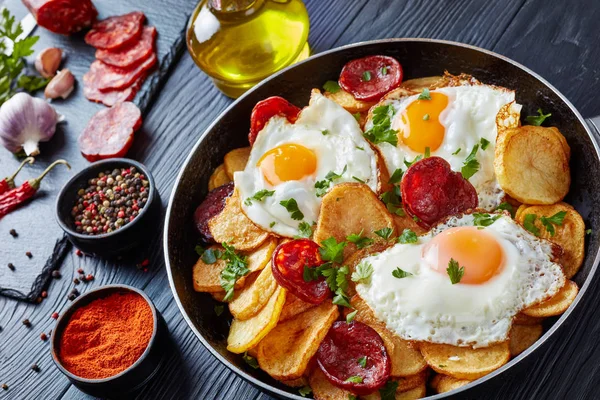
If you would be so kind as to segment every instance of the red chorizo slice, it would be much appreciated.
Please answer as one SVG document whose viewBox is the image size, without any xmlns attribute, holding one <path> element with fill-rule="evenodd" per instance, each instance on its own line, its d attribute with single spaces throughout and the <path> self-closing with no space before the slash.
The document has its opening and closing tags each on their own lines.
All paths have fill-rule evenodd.
<svg viewBox="0 0 600 400">
<path fill-rule="evenodd" d="M 23 0 L 24 4 L 35 18 L 38 25 L 43 27 L 54 33 L 67 35 L 78 32 L 83 29 L 91 26 L 96 20 L 98 14 L 96 9 L 90 0 Z"/>
<path fill-rule="evenodd" d="M 132 145 L 134 133 L 141 126 L 142 122 L 141 112 L 137 106 L 130 102 L 121 102 L 110 108 L 99 111 L 91 118 L 78 140 L 78 144 L 81 152 L 86 159 L 91 162 L 96 161 L 101 159 L 123 157 Z"/>
<path fill-rule="evenodd" d="M 366 395 L 376 391 L 386 383 L 391 373 L 391 360 L 385 348 L 383 340 L 374 329 L 362 323 L 355 321 L 348 323 L 344 321 L 339 321 L 334 323 L 327 335 L 320 345 L 317 354 L 317 360 L 319 367 L 331 383 L 337 387 L 348 390 L 358 395 Z"/>
<path fill-rule="evenodd" d="M 429 157 L 414 163 L 406 172 L 401 182 L 401 192 L 403 205 L 406 212 L 415 219 L 421 227 L 428 229 L 443 218 L 478 207 L 478 198 L 476 190 L 468 180 L 464 179 L 460 172 L 453 172 L 449 163 L 440 157 Z"/>
<path fill-rule="evenodd" d="M 375 101 L 391 90 L 397 87 L 401 84 L 403 76 L 403 71 L 400 63 L 394 58 L 380 55 L 376 55 L 353 60 L 345 64 L 341 72 L 339 80 L 339 85 L 346 91 L 352 94 L 357 100 L 366 101 Z"/>
<path fill-rule="evenodd" d="M 313 304 L 319 304 L 329 297 L 331 292 L 326 282 L 324 277 L 308 275 L 304 272 L 305 267 L 311 269 L 318 267 L 324 263 L 321 258 L 319 250 L 319 245 L 313 241 L 308 239 L 297 239 L 279 245 L 272 255 L 272 260 L 271 264 L 275 280 L 281 285 L 303 301 Z"/>
<path fill-rule="evenodd" d="M 301 109 L 292 104 L 283 98 L 278 96 L 272 96 L 257 103 L 252 110 L 249 137 L 249 142 L 251 146 L 253 145 L 259 132 L 262 130 L 271 117 L 278 115 L 286 118 L 290 123 L 294 123 L 297 119 Z"/>
<path fill-rule="evenodd" d="M 103 92 L 107 92 L 120 89 L 124 89 L 132 85 L 138 79 L 149 71 L 157 62 L 157 57 L 153 52 L 151 57 L 135 68 L 127 70 L 110 66 L 102 62 L 97 60 L 92 63 L 89 71 L 83 76 L 84 83 L 94 87 Z"/>
<path fill-rule="evenodd" d="M 208 225 L 209 220 L 222 212 L 225 206 L 226 199 L 232 195 L 234 190 L 234 182 L 229 182 L 210 191 L 204 200 L 196 209 L 194 215 L 194 222 L 197 230 L 201 236 L 202 240 L 208 243 L 214 242 L 214 240 Z"/>
<path fill-rule="evenodd" d="M 84 81 L 83 93 L 87 99 L 94 102 L 101 103 L 109 107 L 114 105 L 119 102 L 132 101 L 141 87 L 147 76 L 143 75 L 133 84 L 129 87 L 124 89 L 116 90 L 105 92 L 101 92 L 98 88 L 93 85 L 93 82 L 88 82 Z"/>
<path fill-rule="evenodd" d="M 137 11 L 119 16 L 115 16 L 96 22 L 90 31 L 85 35 L 84 39 L 86 43 L 98 49 L 104 49 L 111 50 L 116 49 L 122 46 L 126 46 L 137 41 L 141 37 L 145 15 L 141 12 Z"/>
<path fill-rule="evenodd" d="M 108 50 L 98 49 L 95 54 L 96 59 L 101 61 L 109 65 L 120 68 L 131 68 L 139 64 L 150 57 L 154 50 L 154 43 L 157 32 L 155 27 L 144 27 L 140 40 L 126 47 L 115 50 Z"/>
</svg>

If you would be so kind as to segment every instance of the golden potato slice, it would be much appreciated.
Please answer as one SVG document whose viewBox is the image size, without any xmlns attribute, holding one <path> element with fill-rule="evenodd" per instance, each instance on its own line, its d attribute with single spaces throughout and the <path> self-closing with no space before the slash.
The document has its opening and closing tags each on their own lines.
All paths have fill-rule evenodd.
<svg viewBox="0 0 600 400">
<path fill-rule="evenodd" d="M 540 237 L 547 239 L 554 243 L 558 244 L 562 249 L 563 253 L 559 259 L 559 263 L 563 266 L 566 278 L 572 278 L 578 271 L 583 262 L 585 251 L 585 224 L 579 213 L 571 206 L 563 202 L 552 205 L 531 206 L 523 205 L 517 210 L 516 220 L 523 225 L 526 215 L 531 214 L 537 215 L 534 224 L 540 231 Z M 560 212 L 565 212 L 566 214 L 561 225 L 556 225 L 552 224 L 554 231 L 554 235 L 542 224 L 541 217 L 550 217 Z"/>
<path fill-rule="evenodd" d="M 239 354 L 244 352 L 256 346 L 272 329 L 276 327 L 281 311 L 285 302 L 286 292 L 284 288 L 278 286 L 265 306 L 253 317 L 243 321 L 235 319 L 232 321 L 227 342 L 227 349 L 231 352 Z M 260 355 L 260 349 L 257 354 Z"/>
<path fill-rule="evenodd" d="M 405 214 L 404 216 L 393 215 L 395 225 L 397 231 L 399 235 L 406 229 L 410 229 L 418 235 L 422 235 L 428 232 L 427 230 L 418 225 L 414 219 L 409 216 Z"/>
<path fill-rule="evenodd" d="M 526 315 L 522 313 L 518 313 L 513 319 L 513 324 L 520 325 L 537 325 L 541 323 L 544 319 L 545 318 L 537 317 L 533 317 Z"/>
<path fill-rule="evenodd" d="M 325 302 L 320 305 L 310 309 L 285 322 L 279 324 L 259 343 L 257 359 L 261 369 L 277 380 L 292 380 L 303 376 L 311 359 L 316 353 L 320 344 L 339 315 L 338 307 L 330 302 Z"/>
<path fill-rule="evenodd" d="M 270 261 L 272 255 L 278 244 L 277 238 L 271 237 L 259 247 L 253 250 L 241 252 L 241 254 L 246 255 L 248 263 L 247 268 L 252 272 L 260 271 L 264 269 Z"/>
<path fill-rule="evenodd" d="M 219 259 L 213 264 L 208 264 L 203 261 L 201 256 L 193 267 L 193 280 L 194 290 L 198 292 L 224 292 L 224 290 L 221 286 L 221 273 L 227 266 L 226 261 Z M 238 279 L 235 285 L 235 289 L 243 287 L 245 281 L 248 276 L 245 276 Z M 213 249 L 224 250 L 221 246 L 217 245 L 209 246 L 209 249 Z"/>
<path fill-rule="evenodd" d="M 405 390 L 397 390 L 395 394 L 395 400 L 416 400 L 425 397 L 426 393 L 426 385 L 424 381 L 417 386 L 413 388 Z M 381 400 L 381 396 L 379 391 L 375 392 L 365 396 L 359 397 L 364 400 Z"/>
<path fill-rule="evenodd" d="M 568 192 L 571 180 L 569 165 L 569 155 L 564 149 L 563 141 L 557 136 L 561 133 L 548 128 L 533 126 L 522 126 L 515 129 L 509 129 L 499 135 L 496 144 L 494 166 L 498 182 L 503 190 L 510 196 L 523 203 L 532 204 L 553 204 L 562 200 Z"/>
<path fill-rule="evenodd" d="M 304 376 L 301 377 L 293 380 L 284 381 L 280 381 L 285 385 L 291 387 L 297 388 L 298 387 L 303 387 L 308 385 L 308 378 Z"/>
<path fill-rule="evenodd" d="M 439 87 L 443 84 L 444 80 L 442 76 L 432 76 L 428 77 L 416 78 L 404 81 L 402 83 L 400 86 L 401 88 L 415 92 L 422 92 L 426 88 L 432 90 Z"/>
<path fill-rule="evenodd" d="M 224 168 L 226 173 L 230 180 L 233 180 L 234 173 L 238 171 L 243 171 L 245 168 L 249 158 L 251 149 L 250 147 L 241 148 L 235 149 L 226 154 L 224 158 Z"/>
<path fill-rule="evenodd" d="M 441 374 L 437 374 L 430 382 L 431 387 L 438 393 L 444 393 L 452 391 L 468 384 L 473 381 L 469 380 L 461 379 L 454 378 L 454 377 Z"/>
<path fill-rule="evenodd" d="M 571 304 L 575 299 L 579 290 L 577 285 L 574 281 L 567 280 L 565 284 L 556 295 L 551 298 L 536 305 L 530 307 L 522 311 L 522 313 L 532 317 L 547 317 L 559 315 L 566 311 Z"/>
<path fill-rule="evenodd" d="M 376 102 L 368 102 L 362 101 L 355 99 L 353 95 L 341 89 L 337 93 L 325 92 L 324 95 L 325 97 L 333 101 L 341 106 L 349 112 L 353 114 L 361 112 L 365 112 L 369 110 L 369 108 L 373 106 Z"/>
<path fill-rule="evenodd" d="M 219 243 L 227 243 L 232 246 L 237 250 L 251 250 L 261 245 L 269 237 L 269 233 L 256 226 L 241 210 L 239 193 L 234 189 L 234 193 L 226 200 L 226 204 L 222 212 L 210 219 L 208 223 L 210 232 L 213 236 L 215 241 Z"/>
<path fill-rule="evenodd" d="M 277 287 L 277 284 L 272 274 L 272 270 L 270 265 L 261 271 L 253 282 L 248 282 L 242 290 L 237 293 L 235 297 L 229 304 L 230 311 L 234 318 L 241 320 L 245 320 L 250 318 L 257 314 L 266 304 Z"/>
<path fill-rule="evenodd" d="M 309 377 L 309 384 L 313 392 L 313 396 L 315 400 L 346 400 L 350 399 L 351 392 L 334 386 L 326 377 L 320 368 L 316 367 L 311 373 Z"/>
<path fill-rule="evenodd" d="M 379 106 L 388 104 L 390 100 L 399 100 L 409 96 L 411 96 L 419 93 L 418 91 L 414 91 L 404 87 L 402 85 L 394 90 L 392 90 L 382 97 L 382 99 L 374 106 L 370 109 L 369 113 L 369 117 L 372 117 L 372 113 L 373 109 Z"/>
<path fill-rule="evenodd" d="M 228 183 L 232 181 L 226 173 L 223 163 L 215 169 L 209 179 L 208 186 L 209 191 Z"/>
<path fill-rule="evenodd" d="M 279 323 L 283 322 L 293 318 L 298 315 L 306 311 L 311 308 L 316 307 L 315 304 L 308 303 L 303 301 L 293 294 L 288 292 L 286 299 L 280 318 Z"/>
<path fill-rule="evenodd" d="M 374 232 L 383 228 L 389 228 L 393 230 L 392 237 L 396 235 L 394 220 L 391 214 L 367 185 L 359 183 L 344 183 L 334 186 L 323 198 L 318 223 L 314 235 L 314 240 L 319 243 L 333 236 L 338 242 L 346 241 L 346 237 L 352 234 L 358 234 L 362 232 L 362 236 L 370 238 L 377 242 L 384 241 Z M 344 259 L 356 251 L 357 247 L 353 243 L 349 243 L 344 250 Z"/>
<path fill-rule="evenodd" d="M 536 342 L 543 333 L 543 329 L 542 325 L 513 325 L 509 333 L 509 348 L 511 357 L 515 357 L 524 351 Z"/>
<path fill-rule="evenodd" d="M 420 350 L 428 365 L 437 372 L 443 374 L 452 376 L 458 379 L 464 379 L 475 380 L 503 366 L 510 359 L 510 354 L 508 342 L 499 343 L 485 348 L 473 349 L 469 347 L 460 347 L 444 344 L 439 344 L 424 342 L 420 344 Z"/>
</svg>

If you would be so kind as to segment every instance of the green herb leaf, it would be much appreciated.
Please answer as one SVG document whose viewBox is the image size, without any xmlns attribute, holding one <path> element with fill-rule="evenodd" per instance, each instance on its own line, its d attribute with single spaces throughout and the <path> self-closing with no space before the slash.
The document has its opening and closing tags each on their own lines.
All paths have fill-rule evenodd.
<svg viewBox="0 0 600 400">
<path fill-rule="evenodd" d="M 500 214 L 492 215 L 484 213 L 473 213 L 474 221 L 473 220 L 474 226 L 479 226 L 486 227 L 491 225 L 502 216 Z"/>
<path fill-rule="evenodd" d="M 412 160 L 414 161 L 410 161 L 404 160 L 404 163 L 407 168 L 409 168 L 415 163 L 418 161 L 420 161 L 423 157 L 422 155 L 418 155 Z"/>
<path fill-rule="evenodd" d="M 335 293 L 335 295 L 332 301 L 333 304 L 338 305 L 349 308 L 353 308 L 352 307 L 350 303 L 350 300 L 346 293 L 340 289 L 338 289 Z"/>
<path fill-rule="evenodd" d="M 358 249 L 362 249 L 370 245 L 374 242 L 373 239 L 363 236 L 362 237 L 363 231 L 362 231 L 358 234 L 351 234 L 346 237 L 347 241 L 348 241 L 355 244 Z"/>
<path fill-rule="evenodd" d="M 396 391 L 397 391 L 399 383 L 396 381 L 392 380 L 388 380 L 386 383 L 379 391 L 381 398 L 381 400 L 395 400 Z"/>
<path fill-rule="evenodd" d="M 374 233 L 379 236 L 386 240 L 390 238 L 391 234 L 393 233 L 393 229 L 388 227 L 386 227 L 379 230 L 376 230 Z"/>
<path fill-rule="evenodd" d="M 588 235 L 592 234 L 593 230 L 592 232 L 592 229 L 587 229 L 585 232 L 586 235 Z"/>
<path fill-rule="evenodd" d="M 247 364 L 254 369 L 258 369 L 259 367 L 257 360 L 253 357 L 247 354 L 247 352 L 245 352 L 243 356 L 243 359 L 246 363 Z"/>
<path fill-rule="evenodd" d="M 274 222 L 273 220 L 269 225 L 270 228 L 273 228 L 276 224 L 275 220 Z"/>
<path fill-rule="evenodd" d="M 402 233 L 398 238 L 398 242 L 404 244 L 417 243 L 418 241 L 418 237 L 415 232 L 410 229 L 406 228 L 405 228 Z"/>
<path fill-rule="evenodd" d="M 480 140 L 481 148 L 484 152 L 487 149 L 490 144 L 490 141 L 482 137 Z"/>
<path fill-rule="evenodd" d="M 305 282 L 309 282 L 319 280 L 321 277 L 321 269 L 318 267 L 310 267 L 307 265 L 305 265 L 303 271 L 303 279 Z"/>
<path fill-rule="evenodd" d="M 196 245 L 194 249 L 198 256 L 202 256 L 203 255 L 205 251 L 204 247 L 200 245 Z"/>
<path fill-rule="evenodd" d="M 357 265 L 355 270 L 351 276 L 351 280 L 358 283 L 360 282 L 364 283 L 368 283 L 370 279 L 373 272 L 373 268 L 371 264 L 364 262 L 362 262 Z"/>
<path fill-rule="evenodd" d="M 523 224 L 524 228 L 535 235 L 536 236 L 540 236 L 540 232 L 541 233 L 539 228 L 535 226 L 535 222 L 537 218 L 538 217 L 534 214 L 527 214 L 524 219 Z"/>
<path fill-rule="evenodd" d="M 327 80 L 323 86 L 323 89 L 328 92 L 334 94 L 340 91 L 341 89 L 338 82 L 336 81 L 328 80 L 328 82 Z"/>
<path fill-rule="evenodd" d="M 403 176 L 404 170 L 403 172 L 402 168 L 397 168 L 391 176 L 388 182 L 388 183 L 393 184 L 399 183 L 401 180 Z"/>
<path fill-rule="evenodd" d="M 351 312 L 346 316 L 346 321 L 347 323 L 351 323 L 354 319 L 357 314 L 358 310 L 355 310 Z"/>
<path fill-rule="evenodd" d="M 418 97 L 418 100 L 431 100 L 430 90 L 427 88 L 425 88 Z"/>
<path fill-rule="evenodd" d="M 425 114 L 422 119 L 426 121 L 430 119 L 430 115 L 429 114 Z"/>
<path fill-rule="evenodd" d="M 555 230 L 553 225 L 561 226 L 567 213 L 565 212 L 567 211 L 560 211 L 550 217 L 546 217 L 542 216 L 540 219 L 541 222 L 552 237 L 555 235 Z"/>
<path fill-rule="evenodd" d="M 325 129 L 324 128 L 321 132 L 323 136 L 324 135 L 325 136 L 329 134 L 329 130 Z"/>
<path fill-rule="evenodd" d="M 359 146 L 355 146 L 356 149 L 364 151 L 364 148 Z"/>
<path fill-rule="evenodd" d="M 221 287 L 225 290 L 226 294 L 223 301 L 228 301 L 233 298 L 234 292 L 234 286 L 238 279 L 246 275 L 250 272 L 247 266 L 248 262 L 246 256 L 241 256 L 237 254 L 234 248 L 226 243 L 221 243 L 225 250 L 220 256 L 219 258 L 226 261 L 226 268 L 221 273 Z"/>
<path fill-rule="evenodd" d="M 463 166 L 461 169 L 461 173 L 463 176 L 467 180 L 475 174 L 479 170 L 480 164 L 476 158 L 476 154 L 479 148 L 479 144 L 475 144 L 471 152 L 467 157 L 464 162 Z"/>
<path fill-rule="evenodd" d="M 365 71 L 362 75 L 362 80 L 366 82 L 370 81 L 371 79 L 371 75 L 370 71 Z"/>
<path fill-rule="evenodd" d="M 367 357 L 365 356 L 361 357 L 360 357 L 357 362 L 359 366 L 361 366 L 363 368 L 367 367 L 366 366 L 367 361 Z"/>
<path fill-rule="evenodd" d="M 309 238 L 313 235 L 312 226 L 308 223 L 304 221 L 298 225 L 299 233 L 299 234 L 294 236 L 295 239 L 302 238 Z"/>
<path fill-rule="evenodd" d="M 305 397 L 312 393 L 312 388 L 311 390 L 310 386 L 304 386 L 298 390 L 300 395 L 303 397 Z"/>
<path fill-rule="evenodd" d="M 321 256 L 324 261 L 330 261 L 340 263 L 343 261 L 343 251 L 347 244 L 347 242 L 343 241 L 338 243 L 334 237 L 330 237 L 322 242 L 319 250 Z"/>
<path fill-rule="evenodd" d="M 396 278 L 400 279 L 408 277 L 413 276 L 413 274 L 409 272 L 405 271 L 398 267 L 396 269 L 392 271 L 392 275 Z"/>
<path fill-rule="evenodd" d="M 352 376 L 346 379 L 345 382 L 354 383 L 361 383 L 363 382 L 363 378 L 361 376 L 355 375 L 356 376 Z"/>
<path fill-rule="evenodd" d="M 460 154 L 461 148 L 459 148 L 454 152 L 453 151 L 452 155 L 457 155 L 459 152 Z"/>
<path fill-rule="evenodd" d="M 399 216 L 403 216 L 405 215 L 400 197 L 400 186 L 395 185 L 392 190 L 383 193 L 380 198 L 390 212 Z"/>
<path fill-rule="evenodd" d="M 426 146 L 424 154 L 424 158 L 429 158 L 430 156 L 430 149 L 431 148 L 427 147 Z"/>
<path fill-rule="evenodd" d="M 387 66 L 385 66 L 381 68 L 381 75 L 383 76 L 387 75 Z"/>
<path fill-rule="evenodd" d="M 395 146 L 398 144 L 398 140 L 397 131 L 391 129 L 391 119 L 393 116 L 395 111 L 392 105 L 389 105 L 376 107 L 373 111 L 373 119 L 372 117 L 373 127 L 364 133 L 365 138 L 374 144 L 384 143 L 385 142 Z"/>
<path fill-rule="evenodd" d="M 536 126 L 541 126 L 545 120 L 551 116 L 553 114 L 549 113 L 547 114 L 543 114 L 543 112 L 541 108 L 540 107 L 537 111 L 538 115 L 534 116 L 528 116 L 526 117 L 526 121 L 530 124 Z"/>
<path fill-rule="evenodd" d="M 496 209 L 496 211 L 503 211 L 505 210 L 509 212 L 514 219 L 515 216 L 515 212 L 514 208 L 511 204 L 507 202 L 502 202 Z"/>
<path fill-rule="evenodd" d="M 457 261 L 455 261 L 452 257 L 449 262 L 447 270 L 446 270 L 452 284 L 455 284 L 460 282 L 465 272 L 464 267 L 460 267 Z"/>
<path fill-rule="evenodd" d="M 358 112 L 353 114 L 352 114 L 354 118 L 355 118 L 357 122 L 360 122 L 361 118 L 361 116 L 360 112 Z"/>
<path fill-rule="evenodd" d="M 244 202 L 245 206 L 249 206 L 252 204 L 253 200 L 258 201 L 262 201 L 265 197 L 269 197 L 274 195 L 275 191 L 270 191 L 266 189 L 264 189 L 257 192 L 251 197 L 247 198 Z"/>
<path fill-rule="evenodd" d="M 304 214 L 300 211 L 297 203 L 295 199 L 291 197 L 291 199 L 281 201 L 280 204 L 281 205 L 286 208 L 287 211 L 291 214 L 291 218 L 294 220 L 301 220 L 304 218 Z"/>
<path fill-rule="evenodd" d="M 222 254 L 221 250 L 215 249 L 206 249 L 201 256 L 202 261 L 206 264 L 212 264 L 216 263 L 217 259 L 221 258 Z"/>
<path fill-rule="evenodd" d="M 360 183 L 363 183 L 364 185 L 365 181 L 361 179 L 356 177 L 357 176 L 352 176 L 353 179 Z"/>
<path fill-rule="evenodd" d="M 224 306 L 223 304 L 219 304 L 214 307 L 214 311 L 217 316 L 221 316 L 223 314 L 224 310 Z"/>
</svg>

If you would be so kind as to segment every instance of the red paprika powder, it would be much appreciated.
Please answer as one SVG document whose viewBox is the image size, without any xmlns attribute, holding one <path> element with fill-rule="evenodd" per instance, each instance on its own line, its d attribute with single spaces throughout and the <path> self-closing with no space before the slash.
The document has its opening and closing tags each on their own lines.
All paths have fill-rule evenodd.
<svg viewBox="0 0 600 400">
<path fill-rule="evenodd" d="M 60 362 L 68 371 L 77 376 L 89 379 L 101 379 L 113 376 L 123 371 L 135 363 L 144 352 L 147 347 L 153 332 L 153 316 L 152 311 L 144 298 L 137 293 L 125 292 L 117 292 L 106 297 L 95 300 L 75 311 L 68 321 L 60 339 L 58 355 Z"/>
</svg>

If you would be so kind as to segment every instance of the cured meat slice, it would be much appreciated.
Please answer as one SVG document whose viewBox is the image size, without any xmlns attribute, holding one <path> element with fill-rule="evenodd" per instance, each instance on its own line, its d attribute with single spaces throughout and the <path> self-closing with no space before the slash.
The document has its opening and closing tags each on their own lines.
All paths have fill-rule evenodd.
<svg viewBox="0 0 600 400">
<path fill-rule="evenodd" d="M 263 128 L 270 118 L 276 115 L 286 117 L 290 123 L 294 123 L 298 117 L 301 109 L 292 104 L 283 98 L 278 96 L 272 96 L 257 103 L 252 110 L 249 137 L 249 143 L 252 146 L 258 134 Z"/>
<path fill-rule="evenodd" d="M 124 89 L 102 92 L 91 82 L 84 80 L 83 92 L 86 98 L 91 101 L 103 104 L 110 107 L 119 102 L 132 101 L 141 87 L 147 76 L 143 75 L 133 84 L 129 87 Z"/>
<path fill-rule="evenodd" d="M 226 199 L 232 195 L 234 190 L 234 182 L 229 182 L 210 191 L 202 203 L 196 208 L 194 215 L 194 220 L 197 231 L 200 233 L 202 240 L 208 243 L 214 242 L 214 240 L 208 225 L 209 220 L 223 211 L 226 203 Z"/>
<path fill-rule="evenodd" d="M 382 339 L 374 329 L 362 323 L 355 321 L 348 323 L 344 321 L 338 321 L 333 324 L 326 337 L 321 343 L 317 353 L 317 360 L 319 367 L 331 383 L 337 387 L 345 389 L 359 395 L 367 395 L 381 388 L 387 381 L 391 372 L 391 361 Z"/>
<path fill-rule="evenodd" d="M 271 264 L 274 278 L 279 284 L 287 289 L 300 299 L 308 303 L 315 304 L 319 304 L 329 297 L 331 292 L 324 277 L 311 275 L 310 271 L 323 264 L 319 250 L 319 245 L 313 241 L 308 239 L 297 239 L 279 245 L 273 254 Z"/>
<path fill-rule="evenodd" d="M 43 27 L 54 33 L 68 35 L 79 31 L 86 27 L 90 27 L 96 20 L 98 12 L 90 0 L 23 0 L 24 4 L 35 18 L 38 25 Z"/>
<path fill-rule="evenodd" d="M 476 208 L 478 204 L 478 195 L 473 185 L 458 172 L 452 171 L 449 163 L 440 157 L 429 157 L 414 163 L 406 172 L 401 182 L 401 192 L 404 209 L 408 215 L 414 218 L 421 227 L 428 229 L 437 222 L 448 216 Z"/>
<path fill-rule="evenodd" d="M 112 50 L 120 47 L 129 45 L 137 41 L 141 35 L 145 16 L 142 12 L 138 11 L 119 16 L 115 16 L 96 22 L 90 31 L 86 34 L 84 39 L 86 43 L 98 49 L 103 49 Z"/>
<path fill-rule="evenodd" d="M 141 112 L 137 106 L 130 102 L 121 102 L 110 108 L 99 111 L 91 118 L 78 140 L 78 144 L 81 152 L 87 160 L 93 162 L 101 159 L 122 157 L 127 153 L 133 142 L 134 133 L 142 124 Z"/>
<path fill-rule="evenodd" d="M 97 50 L 95 55 L 96 59 L 114 67 L 125 68 L 130 68 L 141 63 L 152 55 L 154 48 L 154 43 L 157 32 L 155 27 L 144 27 L 140 40 L 126 47 L 120 48 L 116 50 L 105 50 L 101 49 Z"/>
<path fill-rule="evenodd" d="M 132 85 L 138 79 L 149 71 L 157 62 L 156 54 L 152 53 L 151 57 L 135 68 L 127 70 L 110 66 L 102 62 L 97 60 L 92 63 L 89 71 L 83 76 L 84 84 L 94 87 L 103 92 L 107 92 L 120 89 L 124 89 Z"/>
<path fill-rule="evenodd" d="M 394 58 L 380 55 L 376 55 L 353 60 L 345 64 L 341 72 L 339 80 L 339 85 L 346 91 L 351 93 L 355 99 L 363 101 L 375 101 L 391 90 L 397 87 L 401 84 L 403 76 L 403 71 L 400 63 Z"/>
</svg>

